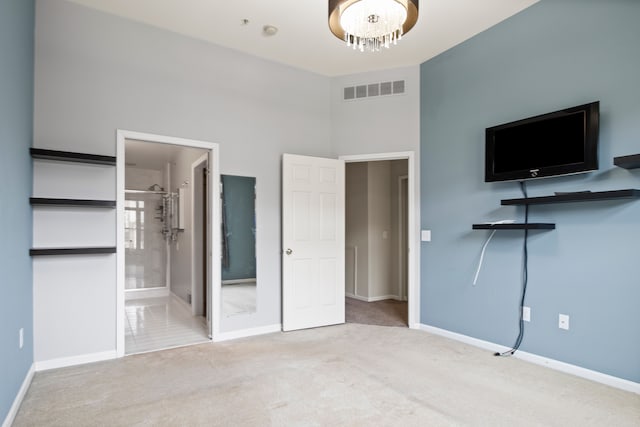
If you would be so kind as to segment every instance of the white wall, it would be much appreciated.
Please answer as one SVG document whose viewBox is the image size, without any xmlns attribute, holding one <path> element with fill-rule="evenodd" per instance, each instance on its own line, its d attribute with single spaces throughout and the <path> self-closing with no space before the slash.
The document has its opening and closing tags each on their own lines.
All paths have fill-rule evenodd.
<svg viewBox="0 0 640 427">
<path fill-rule="evenodd" d="M 393 290 L 390 282 L 391 278 L 391 210 L 390 177 L 391 166 L 389 161 L 374 161 L 368 163 L 368 198 L 367 203 L 368 211 L 369 275 L 368 273 L 369 298 L 379 298 L 392 295 Z"/>
<path fill-rule="evenodd" d="M 400 243 L 399 211 L 400 198 L 399 177 L 408 175 L 408 164 L 407 160 L 394 160 L 390 162 L 391 166 L 390 177 L 390 193 L 391 213 L 390 211 L 391 233 L 390 241 L 391 263 L 390 280 L 392 285 L 391 294 L 396 295 L 400 298 L 404 297 L 400 288 L 400 268 L 401 268 L 399 255 Z"/>
<path fill-rule="evenodd" d="M 326 156 L 330 154 L 330 82 L 328 78 L 274 63 L 161 30 L 108 15 L 61 0 L 50 0 L 37 2 L 36 41 L 34 147 L 112 155 L 116 152 L 116 130 L 121 129 L 216 142 L 220 145 L 220 161 L 222 173 L 257 177 L 257 258 L 258 282 L 257 309 L 255 314 L 222 319 L 222 332 L 280 323 L 281 303 L 280 239 L 281 231 L 281 154 L 286 153 Z M 74 343 L 73 354 L 80 354 L 95 349 L 115 349 L 116 310 L 115 305 L 116 269 L 114 265 L 102 267 L 95 295 L 110 295 L 99 301 L 100 313 L 84 318 L 87 328 L 94 331 L 88 342 L 76 344 L 77 337 L 70 333 L 52 344 L 57 347 L 55 354 Z M 92 190 L 115 200 L 116 185 L 115 174 Z M 60 289 L 62 278 L 40 276 L 34 279 L 34 285 Z M 89 307 L 95 302 L 81 297 L 76 303 Z M 106 227 L 115 240 L 115 224 Z"/>
<path fill-rule="evenodd" d="M 157 184 L 167 190 L 165 185 L 164 170 L 158 170 L 134 167 L 127 166 L 125 169 L 125 175 L 126 189 L 141 190 L 148 190 L 150 186 Z"/>
<path fill-rule="evenodd" d="M 331 141 L 332 151 L 335 156 L 387 152 L 414 151 L 418 156 L 419 150 L 420 132 L 419 123 L 420 93 L 419 66 L 415 66 L 331 78 Z M 381 96 L 350 101 L 343 101 L 343 87 L 389 81 L 405 80 L 405 93 L 400 95 Z"/>
<path fill-rule="evenodd" d="M 115 312 L 115 284 L 110 281 L 116 266 L 115 255 L 73 256 L 42 256 L 33 258 L 34 355 L 35 363 L 68 358 L 79 355 L 103 353 L 115 350 L 115 327 L 106 321 L 95 322 L 91 319 L 109 319 Z M 33 214 L 33 248 L 65 247 L 115 246 L 115 213 L 114 209 L 36 207 Z M 36 160 L 34 166 L 33 196 L 38 197 L 82 199 L 113 199 L 111 183 L 115 181 L 115 167 Z"/>
<path fill-rule="evenodd" d="M 184 301 L 189 302 L 188 295 L 192 293 L 191 261 L 192 257 L 193 225 L 191 220 L 192 204 L 192 194 L 191 170 L 192 164 L 206 152 L 205 150 L 191 149 L 184 148 L 178 151 L 172 162 L 170 192 L 178 192 L 178 188 L 184 188 L 183 194 L 184 214 L 184 230 L 177 233 L 177 239 L 170 244 L 171 266 L 171 291 Z"/>
<path fill-rule="evenodd" d="M 347 295 L 352 295 L 368 298 L 368 263 L 369 259 L 368 250 L 369 245 L 368 224 L 368 169 L 366 163 L 351 163 L 346 165 L 346 207 L 345 242 L 347 253 L 345 291 Z"/>
</svg>

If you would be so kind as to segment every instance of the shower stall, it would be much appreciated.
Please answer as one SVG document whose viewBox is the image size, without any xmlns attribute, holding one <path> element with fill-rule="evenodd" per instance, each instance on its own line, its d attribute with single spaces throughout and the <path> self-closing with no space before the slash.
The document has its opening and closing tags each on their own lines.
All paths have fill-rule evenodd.
<svg viewBox="0 0 640 427">
<path fill-rule="evenodd" d="M 137 190 L 129 189 L 125 190 L 125 290 L 138 290 L 160 288 L 168 290 L 170 273 L 169 250 L 169 244 L 176 239 L 180 224 L 179 217 L 179 194 L 165 191 L 159 184 L 154 184 L 145 190 Z"/>
</svg>

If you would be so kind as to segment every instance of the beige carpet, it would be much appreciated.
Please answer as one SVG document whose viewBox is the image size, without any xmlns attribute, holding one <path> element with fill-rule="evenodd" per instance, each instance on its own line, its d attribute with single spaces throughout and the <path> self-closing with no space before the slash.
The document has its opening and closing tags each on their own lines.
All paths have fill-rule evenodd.
<svg viewBox="0 0 640 427">
<path fill-rule="evenodd" d="M 394 300 L 391 299 L 373 302 L 367 302 L 347 297 L 345 300 L 345 314 L 347 323 L 355 323 L 384 326 L 408 326 L 407 302 Z"/>
<path fill-rule="evenodd" d="M 493 357 L 491 353 L 421 331 L 355 324 L 346 325 L 274 334 L 222 343 L 208 344 L 131 356 L 117 360 L 37 373 L 15 421 L 15 426 L 368 426 L 640 426 L 640 395 L 625 392 L 515 359 Z"/>
</svg>

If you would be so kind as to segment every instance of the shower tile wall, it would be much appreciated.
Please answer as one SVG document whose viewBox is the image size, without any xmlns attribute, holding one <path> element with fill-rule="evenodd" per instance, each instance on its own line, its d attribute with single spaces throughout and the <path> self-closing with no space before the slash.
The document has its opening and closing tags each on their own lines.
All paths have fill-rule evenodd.
<svg viewBox="0 0 640 427">
<path fill-rule="evenodd" d="M 162 205 L 162 194 L 152 194 L 126 193 L 125 198 L 125 263 L 126 289 L 141 289 L 163 287 L 167 286 L 167 275 L 168 255 L 167 246 L 162 234 L 162 224 L 158 208 Z M 125 175 L 126 189 L 147 190 L 156 184 L 166 189 L 165 177 L 163 171 L 139 168 L 127 167 Z"/>
</svg>

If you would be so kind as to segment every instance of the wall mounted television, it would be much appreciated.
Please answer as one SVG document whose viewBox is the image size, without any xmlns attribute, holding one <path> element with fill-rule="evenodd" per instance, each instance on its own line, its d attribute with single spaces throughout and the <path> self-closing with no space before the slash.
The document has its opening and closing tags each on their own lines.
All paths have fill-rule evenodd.
<svg viewBox="0 0 640 427">
<path fill-rule="evenodd" d="M 521 180 L 587 172 L 598 169 L 599 101 L 590 103 L 487 128 L 485 144 L 485 182 Z"/>
</svg>

